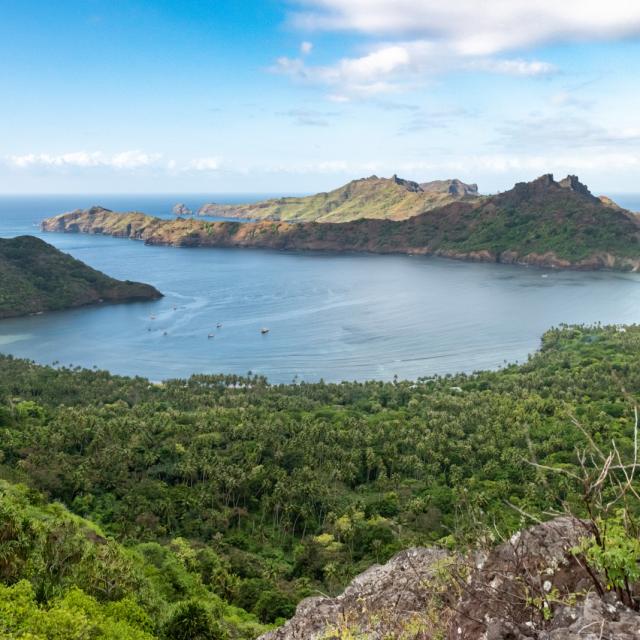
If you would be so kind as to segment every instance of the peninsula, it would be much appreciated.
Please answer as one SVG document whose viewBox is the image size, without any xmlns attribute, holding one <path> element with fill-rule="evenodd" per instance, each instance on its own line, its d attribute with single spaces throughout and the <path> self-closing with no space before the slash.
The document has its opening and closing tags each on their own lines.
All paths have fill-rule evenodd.
<svg viewBox="0 0 640 640">
<path fill-rule="evenodd" d="M 104 302 L 110 303 L 155 300 L 163 295 L 150 285 L 114 279 L 92 268 L 34 236 L 21 236 L 11 239 L 0 239 L 0 319 L 82 306 Z"/>
<path fill-rule="evenodd" d="M 364 210 L 360 219 L 339 223 L 257 221 L 248 223 L 230 221 L 214 222 L 189 218 L 166 220 L 136 212 L 121 214 L 99 207 L 62 214 L 42 222 L 43 231 L 98 234 L 141 240 L 148 244 L 188 247 L 244 247 L 289 250 L 345 251 L 434 255 L 463 260 L 529 265 L 554 268 L 640 270 L 640 217 L 619 207 L 609 199 L 595 197 L 574 175 L 557 182 L 548 174 L 528 183 L 519 183 L 507 192 L 470 201 L 460 200 L 401 221 L 368 219 Z"/>
</svg>

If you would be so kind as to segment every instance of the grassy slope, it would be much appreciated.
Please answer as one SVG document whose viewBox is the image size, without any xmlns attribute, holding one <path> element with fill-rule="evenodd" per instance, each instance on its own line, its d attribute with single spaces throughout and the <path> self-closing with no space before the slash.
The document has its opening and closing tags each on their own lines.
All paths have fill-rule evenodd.
<svg viewBox="0 0 640 640">
<path fill-rule="evenodd" d="M 320 193 L 305 197 L 290 197 L 275 199 L 247 205 L 204 205 L 210 214 L 253 219 L 267 219 L 287 221 L 346 222 L 361 218 L 399 220 L 406 219 L 460 199 L 447 193 L 416 191 L 412 185 L 401 180 L 372 177 L 353 181 L 328 193 Z"/>
<path fill-rule="evenodd" d="M 159 292 L 149 285 L 113 279 L 58 250 L 39 239 L 27 236 L 10 239 L 0 239 L 0 318 L 12 317 L 43 311 L 55 310 L 95 303 L 101 300 L 112 302 L 154 299 L 160 297 Z"/>
</svg>

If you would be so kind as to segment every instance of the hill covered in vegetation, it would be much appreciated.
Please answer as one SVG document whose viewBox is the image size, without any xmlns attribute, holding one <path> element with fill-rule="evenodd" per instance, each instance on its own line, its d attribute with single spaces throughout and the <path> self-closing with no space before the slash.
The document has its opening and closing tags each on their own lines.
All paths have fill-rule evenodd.
<svg viewBox="0 0 640 640">
<path fill-rule="evenodd" d="M 198 210 L 199 215 L 219 216 L 261 220 L 323 222 L 346 222 L 362 218 L 377 219 L 403 220 L 455 201 L 478 199 L 477 185 L 468 185 L 456 179 L 435 181 L 421 184 L 394 176 L 388 178 L 370 177 L 352 181 L 335 190 L 304 197 L 289 197 L 267 200 L 251 204 L 228 205 L 206 204 Z"/>
<path fill-rule="evenodd" d="M 157 638 L 222 640 L 230 629 L 234 638 L 254 638 L 268 627 L 259 623 L 256 617 L 226 603 L 214 593 L 211 583 L 222 566 L 219 556 L 210 548 L 192 549 L 187 541 L 177 538 L 163 545 L 153 542 L 136 543 L 124 546 L 105 534 L 99 526 L 70 512 L 59 502 L 47 502 L 44 496 L 23 485 L 0 480 L 0 636 L 5 640 L 153 640 Z"/>
<path fill-rule="evenodd" d="M 150 285 L 114 279 L 90 267 L 37 238 L 30 236 L 23 236 L 10 239 L 0 239 L 0 319 L 69 308 L 104 302 L 123 302 L 153 300 L 161 297 L 160 293 Z"/>
<path fill-rule="evenodd" d="M 410 381 L 270 386 L 262 377 L 200 376 L 157 384 L 88 370 L 44 367 L 9 357 L 0 357 L 0 478 L 6 482 L 0 488 L 0 613 L 0 621 L 11 620 L 3 637 L 20 638 L 26 630 L 39 637 L 85 638 L 79 633 L 62 636 L 40 630 L 65 616 L 96 619 L 95 626 L 118 623 L 120 631 L 96 638 L 250 638 L 293 615 L 296 603 L 307 596 L 336 593 L 357 573 L 407 547 L 433 545 L 455 550 L 516 531 L 526 522 L 525 513 L 542 520 L 569 505 L 579 515 L 587 513 L 581 490 L 571 478 L 582 472 L 576 454 L 586 439 L 601 446 L 614 439 L 622 457 L 634 450 L 634 405 L 640 393 L 640 326 L 626 327 L 566 327 L 546 333 L 540 351 L 524 364 L 497 371 Z M 199 620 L 208 635 L 196 636 L 184 620 Z M 547 475 L 546 468 L 559 468 L 563 473 Z M 178 634 L 184 626 L 192 636 Z"/>
<path fill-rule="evenodd" d="M 349 251 L 435 255 L 458 259 L 562 268 L 640 270 L 640 218 L 604 199 L 597 198 L 573 175 L 557 183 L 550 174 L 528 183 L 518 183 L 512 190 L 473 202 L 459 201 L 401 221 L 361 219 L 345 223 L 229 222 L 213 222 L 187 218 L 164 220 L 139 213 L 118 214 L 99 207 L 60 215 L 44 221 L 42 226 L 45 231 L 95 233 L 137 239 L 149 244 L 208 247 L 250 247 L 290 250 Z"/>
</svg>

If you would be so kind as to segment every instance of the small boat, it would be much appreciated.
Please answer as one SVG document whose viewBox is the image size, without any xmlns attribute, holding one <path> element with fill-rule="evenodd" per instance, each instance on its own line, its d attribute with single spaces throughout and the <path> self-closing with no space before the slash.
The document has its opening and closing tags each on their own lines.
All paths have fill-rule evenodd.
<svg viewBox="0 0 640 640">
<path fill-rule="evenodd" d="M 207 339 L 210 339 L 215 338 L 215 334 L 211 333 L 209 333 L 207 337 L 209 338 Z"/>
<path fill-rule="evenodd" d="M 216 327 L 218 328 L 222 328 L 223 325 L 221 323 L 217 323 Z"/>
<path fill-rule="evenodd" d="M 167 336 L 169 334 L 166 332 L 167 331 L 163 332 L 163 336 Z"/>
<path fill-rule="evenodd" d="M 268 328 L 262 328 L 260 333 L 264 335 L 269 333 L 270 329 Z"/>
</svg>

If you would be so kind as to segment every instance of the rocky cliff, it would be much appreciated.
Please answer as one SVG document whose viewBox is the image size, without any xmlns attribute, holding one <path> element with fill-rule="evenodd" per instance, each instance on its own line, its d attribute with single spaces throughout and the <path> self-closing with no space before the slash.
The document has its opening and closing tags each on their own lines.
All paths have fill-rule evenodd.
<svg viewBox="0 0 640 640">
<path fill-rule="evenodd" d="M 558 268 L 640 270 L 640 220 L 636 215 L 595 198 L 575 177 L 557 183 L 549 174 L 528 183 L 518 183 L 512 190 L 474 202 L 458 201 L 402 221 L 363 219 L 343 223 L 231 222 L 212 222 L 189 218 L 164 220 L 139 213 L 118 214 L 99 207 L 67 213 L 44 221 L 42 227 L 44 231 L 94 233 L 141 240 L 149 244 L 209 247 L 249 247 L 288 250 L 347 251 L 433 255 L 466 260 Z"/>
<path fill-rule="evenodd" d="M 626 607 L 611 594 L 600 597 L 593 592 L 593 583 L 585 566 L 570 551 L 583 537 L 591 535 L 586 524 L 564 516 L 524 531 L 487 553 L 475 553 L 463 558 L 435 548 L 414 548 L 400 553 L 383 566 L 374 566 L 353 580 L 343 593 L 335 598 L 321 597 L 308 598 L 298 605 L 295 616 L 282 627 L 262 636 L 260 640 L 336 640 L 344 638 L 433 640 L 439 638 L 455 640 L 636 640 L 640 635 L 640 614 Z"/>
<path fill-rule="evenodd" d="M 333 223 L 347 222 L 362 218 L 373 219 L 403 220 L 456 201 L 473 201 L 479 198 L 477 185 L 467 185 L 458 179 L 437 181 L 420 184 L 394 176 L 388 178 L 370 177 L 352 181 L 335 190 L 304 197 L 289 197 L 267 200 L 251 204 L 230 205 L 206 204 L 199 210 L 198 214 L 260 220 L 297 221 Z"/>
</svg>

